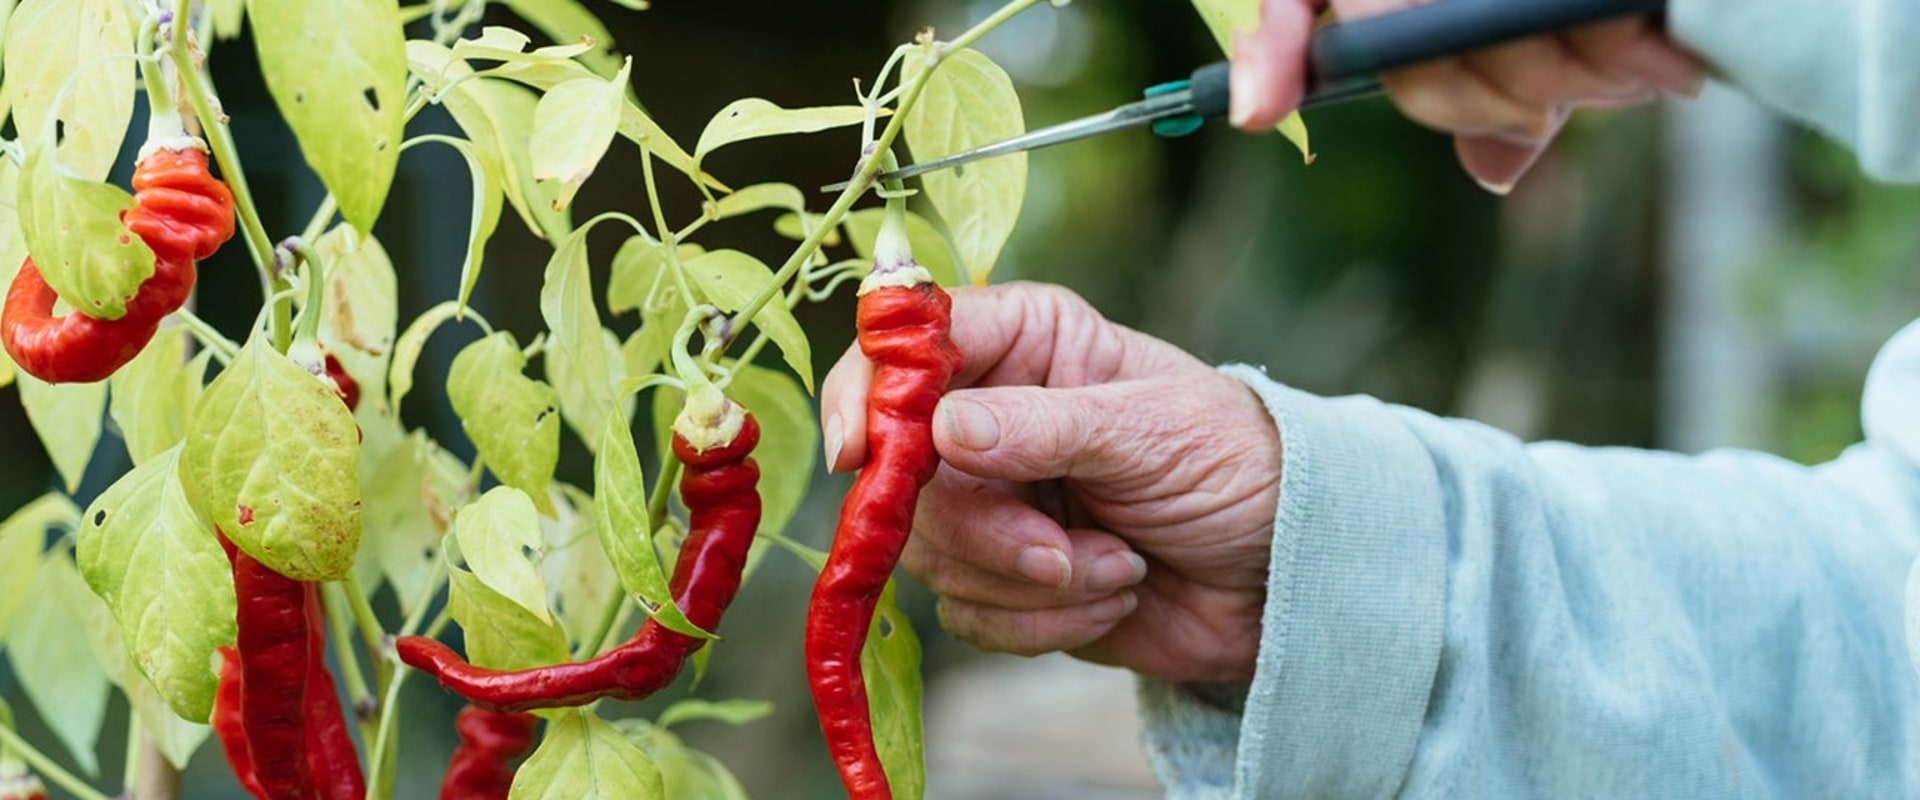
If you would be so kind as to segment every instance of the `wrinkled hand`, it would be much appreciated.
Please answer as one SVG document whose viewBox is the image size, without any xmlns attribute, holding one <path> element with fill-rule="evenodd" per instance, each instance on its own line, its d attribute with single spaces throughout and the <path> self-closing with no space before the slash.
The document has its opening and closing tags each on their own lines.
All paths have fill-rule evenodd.
<svg viewBox="0 0 1920 800">
<path fill-rule="evenodd" d="M 1467 172 L 1489 190 L 1504 195 L 1540 155 L 1577 105 L 1620 106 L 1651 101 L 1664 92 L 1694 95 L 1704 79 L 1700 63 L 1674 44 L 1660 24 L 1643 19 L 1627 19 L 1590 25 L 1561 35 L 1534 38 L 1465 56 L 1422 64 L 1382 76 L 1383 85 L 1403 113 L 1425 126 L 1456 135 L 1456 152 Z M 1298 104 L 1304 90 L 1307 48 L 1317 12 L 1327 0 L 1263 0 L 1258 31 L 1237 33 L 1233 43 L 1231 120 L 1247 131 L 1269 130 Z M 1421 0 L 1331 0 L 1332 9 L 1341 20 L 1368 17 L 1419 4 Z"/>
<path fill-rule="evenodd" d="M 1167 343 L 1108 321 L 1077 295 L 1059 287 L 1018 283 L 953 291 L 953 335 L 967 362 L 933 417 L 935 444 L 944 463 L 923 494 L 902 564 L 940 596 L 941 620 L 952 633 L 983 649 L 1028 654 L 1065 650 L 1087 659 L 1170 680 L 1247 680 L 1253 673 L 1280 472 L 1279 432 L 1250 389 Z M 855 348 L 841 358 L 821 387 L 828 466 L 839 471 L 856 469 L 866 457 L 864 404 L 872 366 Z"/>
</svg>

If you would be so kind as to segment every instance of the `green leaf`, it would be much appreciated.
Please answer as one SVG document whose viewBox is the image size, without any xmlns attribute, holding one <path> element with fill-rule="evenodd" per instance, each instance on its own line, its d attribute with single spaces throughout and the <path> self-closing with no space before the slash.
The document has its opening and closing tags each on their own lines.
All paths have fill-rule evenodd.
<svg viewBox="0 0 1920 800">
<path fill-rule="evenodd" d="M 625 736 L 651 758 L 660 772 L 666 796 L 676 798 L 700 798 L 704 800 L 748 800 L 745 790 L 723 763 L 711 755 L 688 747 L 662 723 L 650 724 L 643 719 L 629 718 L 614 723 Z"/>
<path fill-rule="evenodd" d="M 133 709 L 139 716 L 142 729 L 154 742 L 165 759 L 177 769 L 184 769 L 194 754 L 213 732 L 209 726 L 184 720 L 175 714 L 165 703 L 156 689 L 141 675 L 136 672 L 128 676 L 128 684 L 123 688 Z"/>
<path fill-rule="evenodd" d="M 363 479 L 363 536 L 382 575 L 393 586 L 404 614 L 409 614 L 438 588 L 433 584 L 441 537 L 450 528 L 453 511 L 466 503 L 466 466 L 427 437 L 423 430 L 415 430 L 376 462 Z"/>
<path fill-rule="evenodd" d="M 185 328 L 175 326 L 161 329 L 140 354 L 110 378 L 109 413 L 120 433 L 133 463 L 139 465 L 172 448 L 184 437 L 190 402 L 199 391 L 203 372 L 193 372 L 188 366 Z M 197 365 L 204 367 L 206 362 L 196 360 Z"/>
<path fill-rule="evenodd" d="M 223 41 L 236 38 L 243 32 L 245 5 L 247 0 L 205 0 L 206 13 L 211 16 L 213 29 L 217 39 Z"/>
<path fill-rule="evenodd" d="M 629 741 L 616 728 L 584 709 L 569 709 L 552 716 L 539 749 L 518 769 L 509 800 L 664 800 L 667 796 L 660 772 L 642 750 Z"/>
<path fill-rule="evenodd" d="M 960 273 L 949 243 L 933 224 L 920 215 L 908 211 L 906 216 L 908 237 L 915 261 L 928 270 L 939 285 L 951 287 L 958 284 Z M 880 207 L 850 212 L 843 220 L 842 224 L 852 247 L 861 258 L 871 261 L 875 241 L 885 213 Z"/>
<path fill-rule="evenodd" d="M 462 267 L 458 300 L 462 308 L 468 304 L 472 290 L 478 280 L 487 244 L 497 227 L 503 208 L 503 178 L 498 159 L 490 150 L 478 148 L 470 142 L 454 139 L 438 140 L 452 147 L 463 156 L 468 165 L 472 189 L 467 250 Z"/>
<path fill-rule="evenodd" d="M 588 78 L 565 82 L 547 91 L 537 104 L 530 143 L 533 172 L 536 181 L 556 181 L 560 183 L 555 208 L 568 206 L 576 191 L 592 173 L 605 154 L 619 126 L 630 67 L 630 61 L 609 81 Z"/>
<path fill-rule="evenodd" d="M 719 250 L 706 253 L 683 263 L 688 276 L 712 304 L 729 313 L 741 310 L 764 287 L 773 282 L 774 272 L 756 258 L 738 250 Z M 753 321 L 781 349 L 784 360 L 801 378 L 810 391 L 813 384 L 810 344 L 805 334 L 779 295 L 764 305 Z"/>
<path fill-rule="evenodd" d="M 120 150 L 132 116 L 135 87 L 135 23 L 124 0 L 24 0 L 14 12 L 6 32 L 4 67 L 7 98 L 14 104 L 15 129 L 30 152 L 51 150 L 55 118 L 62 123 L 58 162 L 83 181 L 96 182 L 106 179 Z"/>
<path fill-rule="evenodd" d="M 595 462 L 595 515 L 601 543 L 626 594 L 642 598 L 655 619 L 672 630 L 702 638 L 710 637 L 687 619 L 671 598 L 667 577 L 656 550 L 649 514 L 647 485 L 626 417 L 617 414 L 608 418 L 600 438 L 599 452 Z"/>
<path fill-rule="evenodd" d="M 808 133 L 859 124 L 865 120 L 865 109 L 860 106 L 838 106 L 786 109 L 762 98 L 743 98 L 728 104 L 709 121 L 698 140 L 694 153 L 696 168 L 706 155 L 726 145 L 742 141 L 773 136 Z"/>
<path fill-rule="evenodd" d="M 396 3 L 391 0 L 331 0 L 322 4 L 300 0 L 247 0 L 247 8 L 265 82 L 281 113 L 293 131 L 309 164 L 337 199 L 343 216 L 359 230 L 371 231 L 387 197 L 395 172 L 403 133 L 407 55 Z"/>
<path fill-rule="evenodd" d="M 554 513 L 547 491 L 558 461 L 560 423 L 558 409 L 559 396 L 550 385 L 524 376 L 525 357 L 511 333 L 502 331 L 472 342 L 453 360 L 447 380 L 448 399 L 482 460 L 503 483 L 525 491 L 544 515 Z"/>
<path fill-rule="evenodd" d="M 491 669 L 508 670 L 531 668 L 567 662 L 569 658 L 565 634 L 555 623 L 543 620 L 515 602 L 495 592 L 470 573 L 455 568 L 450 574 L 448 609 L 451 616 L 462 627 L 468 659 L 473 664 Z"/>
<path fill-rule="evenodd" d="M 104 720 L 110 684 L 88 641 L 85 603 L 97 602 L 66 554 L 57 551 L 41 561 L 32 581 L 30 593 L 40 599 L 35 613 L 24 617 L 10 638 L 8 650 L 19 686 L 85 774 L 98 775 L 98 765 L 94 746 Z"/>
<path fill-rule="evenodd" d="M 12 281 L 29 253 L 19 221 L 18 207 L 16 203 L 19 169 L 12 159 L 0 158 L 0 285 L 11 286 Z M 14 364 L 4 350 L 0 348 L 0 387 L 12 384 L 15 372 Z M 0 81 L 0 124 L 5 123 L 4 83 Z"/>
<path fill-rule="evenodd" d="M 48 384 L 22 372 L 18 377 L 21 400 L 29 420 L 69 492 L 76 491 L 101 435 L 102 427 L 101 417 L 106 405 L 107 384 L 103 382 L 87 384 Z"/>
<path fill-rule="evenodd" d="M 361 399 L 354 416 L 380 417 L 398 413 L 387 405 L 387 381 L 389 358 L 393 355 L 398 317 L 398 291 L 395 267 L 381 243 L 371 235 L 364 236 L 349 224 L 341 224 L 323 234 L 313 245 L 325 265 L 325 309 L 319 320 L 319 340 L 360 387 Z"/>
<path fill-rule="evenodd" d="M 16 511 L 0 524 L 0 642 L 4 642 L 12 625 L 18 618 L 18 613 L 33 596 L 30 586 L 50 528 L 78 529 L 80 511 L 67 496 L 56 492 L 44 495 Z"/>
<path fill-rule="evenodd" d="M 689 154 L 633 102 L 623 102 L 618 133 L 689 177 L 699 175 Z M 565 82 L 595 75 L 583 67 L 572 62 L 551 62 L 542 64 L 509 63 L 482 73 L 517 81 L 545 92 Z M 702 175 L 695 179 L 711 187 L 726 190 L 724 184 Z"/>
<path fill-rule="evenodd" d="M 403 401 L 415 383 L 414 372 L 419 358 L 429 337 L 444 323 L 459 316 L 463 308 L 456 301 L 444 301 L 428 309 L 411 322 L 395 343 L 387 380 L 391 397 L 388 403 L 395 416 L 399 414 Z"/>
<path fill-rule="evenodd" d="M 646 309 L 648 300 L 652 298 L 657 309 L 670 307 L 680 309 L 674 316 L 672 323 L 676 328 L 685 312 L 672 281 L 667 250 L 658 243 L 643 235 L 635 235 L 628 238 L 613 258 L 607 292 L 609 312 L 616 315 L 629 310 Z M 681 244 L 676 247 L 677 257 L 683 262 L 691 260 L 706 251 L 697 244 Z M 656 313 L 644 315 L 650 319 L 661 315 Z"/>
<path fill-rule="evenodd" d="M 1252 30 L 1258 26 L 1260 0 L 1192 0 L 1194 6 L 1206 24 L 1223 54 L 1231 55 L 1232 32 L 1236 30 Z M 1299 113 L 1295 112 L 1280 123 L 1277 129 L 1298 148 L 1308 163 L 1313 160 L 1307 128 Z"/>
<path fill-rule="evenodd" d="M 558 394 L 565 421 L 590 448 L 598 445 L 600 431 L 617 406 L 613 387 L 623 377 L 624 365 L 618 356 L 618 341 L 609 342 L 594 302 L 586 240 L 589 227 L 580 228 L 561 241 L 547 264 L 539 301 L 541 315 L 551 334 L 547 344 L 548 374 Z"/>
<path fill-rule="evenodd" d="M 1019 98 L 1007 73 L 985 56 L 968 48 L 946 53 L 904 121 L 904 134 L 916 160 L 927 161 L 1025 133 Z M 971 163 L 963 170 L 944 170 L 922 176 L 923 191 L 947 226 L 971 281 L 984 285 L 1019 216 L 1026 186 L 1027 166 L 1025 153 Z M 927 65 L 924 47 L 908 53 L 903 81 L 913 80 Z"/>
<path fill-rule="evenodd" d="M 920 670 L 921 647 L 907 617 L 898 606 L 896 581 L 888 580 L 860 657 L 867 690 L 874 738 L 889 783 L 898 798 L 923 798 L 926 784 L 922 715 L 923 688 Z"/>
<path fill-rule="evenodd" d="M 759 490 L 763 511 L 758 531 L 777 534 L 790 521 L 804 498 L 815 471 L 816 460 L 820 457 L 818 425 L 813 407 L 803 389 L 788 374 L 754 365 L 737 366 L 728 394 L 751 411 L 760 425 L 762 436 L 752 456 L 760 467 Z M 747 565 L 749 575 L 763 558 L 767 540 L 757 537 Z"/>
<path fill-rule="evenodd" d="M 128 655 L 175 715 L 202 723 L 210 716 L 217 680 L 210 668 L 216 647 L 234 641 L 236 602 L 228 562 L 220 545 L 194 512 L 177 477 L 180 451 L 178 446 L 127 473 L 94 501 L 87 511 L 77 541 L 77 559 L 90 587 L 104 600 L 121 629 Z"/>
<path fill-rule="evenodd" d="M 508 485 L 494 488 L 457 512 L 454 528 L 460 551 L 473 575 L 495 592 L 517 604 L 543 623 L 552 623 L 552 617 L 547 607 L 547 590 L 539 562 L 545 542 L 538 515 L 531 499 L 523 492 Z"/>
<path fill-rule="evenodd" d="M 771 701 L 736 699 L 715 702 L 698 698 L 687 698 L 675 702 L 659 714 L 656 723 L 659 727 L 666 728 L 682 722 L 697 720 L 713 720 L 736 726 L 751 723 L 771 716 L 775 706 Z"/>
<path fill-rule="evenodd" d="M 540 184 L 533 180 L 530 152 L 532 122 L 539 98 L 531 91 L 504 81 L 475 78 L 473 70 L 444 47 L 431 41 L 415 40 L 407 42 L 408 61 L 413 72 L 438 94 L 443 105 L 479 151 L 487 153 L 500 169 L 506 198 L 533 234 L 544 239 L 570 228 L 566 213 L 553 207 L 560 186 L 553 183 Z"/>
<path fill-rule="evenodd" d="M 133 196 L 113 185 L 80 179 L 57 165 L 50 149 L 30 149 L 17 189 L 19 223 L 44 279 L 70 306 L 102 320 L 124 317 L 127 303 L 155 270 L 154 254 L 144 241 L 130 232 L 121 221 L 121 214 L 133 207 Z"/>
<path fill-rule="evenodd" d="M 518 30 L 502 26 L 488 26 L 483 28 L 480 36 L 456 41 L 452 48 L 452 56 L 465 60 L 481 59 L 521 63 L 538 63 L 569 60 L 594 49 L 592 44 L 584 42 L 546 46 L 527 52 L 526 48 L 531 42 L 530 38 Z"/>
<path fill-rule="evenodd" d="M 674 336 L 686 313 L 677 291 L 663 291 L 660 296 L 658 309 L 653 313 L 648 314 L 645 322 L 622 346 L 621 355 L 628 376 L 635 377 L 652 374 L 666 361 Z"/>
<path fill-rule="evenodd" d="M 592 49 L 578 56 L 593 72 L 603 77 L 610 77 L 621 68 L 621 59 L 612 53 L 613 37 L 604 24 L 593 14 L 574 0 L 507 0 L 505 4 L 521 17 L 560 46 L 583 42 L 592 45 Z"/>
<path fill-rule="evenodd" d="M 719 219 L 728 219 L 767 209 L 781 209 L 797 214 L 804 211 L 804 194 L 794 185 L 783 183 L 763 183 L 747 186 L 719 198 L 713 205 L 713 215 Z"/>
<path fill-rule="evenodd" d="M 583 639 L 594 630 L 608 604 L 620 591 L 619 581 L 600 543 L 593 506 L 596 500 L 573 486 L 556 483 L 553 490 L 554 503 L 559 513 L 554 520 L 541 519 L 546 546 L 542 569 L 550 592 L 549 602 L 573 640 Z"/>
<path fill-rule="evenodd" d="M 774 225 L 775 232 L 784 237 L 796 241 L 804 241 L 825 219 L 823 214 L 809 212 L 804 215 L 789 213 L 776 218 Z M 822 245 L 830 247 L 839 245 L 842 241 L 838 228 L 828 231 L 822 240 Z M 823 263 L 824 256 L 815 259 L 817 263 Z"/>
<path fill-rule="evenodd" d="M 359 436 L 353 419 L 331 387 L 255 336 L 205 391 L 190 423 L 181 464 L 182 482 L 200 515 L 241 549 L 275 571 L 300 581 L 340 580 L 355 562 L 360 536 Z"/>
</svg>

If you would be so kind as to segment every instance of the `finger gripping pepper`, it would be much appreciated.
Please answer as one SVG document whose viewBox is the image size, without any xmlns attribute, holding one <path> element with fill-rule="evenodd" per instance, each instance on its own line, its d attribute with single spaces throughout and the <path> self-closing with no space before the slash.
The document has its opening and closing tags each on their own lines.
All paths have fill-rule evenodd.
<svg viewBox="0 0 1920 800">
<path fill-rule="evenodd" d="M 921 487 L 932 478 L 939 464 L 931 432 L 931 415 L 963 359 L 950 338 L 951 300 L 906 251 L 903 223 L 896 220 L 892 203 L 876 249 L 875 268 L 862 285 L 856 313 L 857 338 L 862 352 L 875 365 L 867 405 L 868 459 L 845 499 L 830 554 L 813 590 L 806 623 L 805 649 L 809 683 L 827 745 L 850 796 L 856 800 L 892 797 L 875 745 L 860 658 L 879 599 L 907 540 Z"/>
<path fill-rule="evenodd" d="M 92 382 L 105 379 L 139 353 L 163 319 L 184 304 L 196 280 L 195 262 L 211 254 L 234 233 L 233 199 L 226 185 L 210 175 L 204 151 L 190 146 L 179 150 L 159 148 L 137 164 L 133 179 L 134 204 L 121 219 L 155 254 L 154 272 L 138 288 L 120 319 L 102 320 L 77 311 L 54 317 L 56 294 L 29 257 L 9 287 L 4 309 L 0 309 L 0 343 L 23 370 L 47 383 Z"/>
<path fill-rule="evenodd" d="M 758 423 L 735 404 L 738 427 L 712 442 L 693 442 L 677 429 L 672 440 L 675 457 L 684 467 L 679 489 L 689 513 L 688 533 L 678 555 L 669 588 L 674 602 L 692 624 L 708 632 L 717 628 L 740 583 L 746 557 L 761 516 L 757 465 L 749 456 L 759 437 Z M 402 637 L 395 645 L 402 662 L 435 676 L 442 685 L 477 706 L 494 711 L 514 711 L 583 705 L 604 698 L 638 701 L 671 684 L 687 657 L 704 645 L 705 639 L 674 631 L 649 618 L 631 640 L 591 660 L 515 671 L 491 670 L 471 665 L 442 643 L 427 637 Z"/>
<path fill-rule="evenodd" d="M 494 712 L 469 704 L 458 713 L 454 724 L 461 741 L 454 752 L 441 786 L 439 800 L 507 800 L 516 770 L 508 763 L 524 756 L 533 749 L 537 718 L 531 714 Z"/>
</svg>

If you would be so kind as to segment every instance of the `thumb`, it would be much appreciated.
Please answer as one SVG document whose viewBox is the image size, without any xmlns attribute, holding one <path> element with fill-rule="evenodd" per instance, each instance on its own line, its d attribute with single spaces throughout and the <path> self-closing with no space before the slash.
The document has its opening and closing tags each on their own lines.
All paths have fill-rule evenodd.
<svg viewBox="0 0 1920 800">
<path fill-rule="evenodd" d="M 946 464 L 979 478 L 1027 482 L 1069 477 L 1093 481 L 1109 480 L 1142 468 L 1142 454 L 1156 451 L 1150 438 L 1173 427 L 1153 422 L 1163 411 L 1144 395 L 1145 382 L 1122 382 L 1070 388 L 1011 386 L 959 390 L 948 393 L 936 408 L 933 427 L 935 446 Z"/>
</svg>

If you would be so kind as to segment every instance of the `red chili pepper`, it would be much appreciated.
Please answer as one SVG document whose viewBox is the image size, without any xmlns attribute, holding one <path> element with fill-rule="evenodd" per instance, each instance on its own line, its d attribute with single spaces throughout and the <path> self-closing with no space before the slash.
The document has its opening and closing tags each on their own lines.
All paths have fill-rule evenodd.
<svg viewBox="0 0 1920 800">
<path fill-rule="evenodd" d="M 48 795 L 40 779 L 30 771 L 16 776 L 0 777 L 0 800 L 48 800 Z"/>
<path fill-rule="evenodd" d="M 762 512 L 756 488 L 760 470 L 749 456 L 759 437 L 758 423 L 742 410 L 738 432 L 724 442 L 700 451 L 677 430 L 672 440 L 674 455 L 685 467 L 679 490 L 689 513 L 689 531 L 679 553 L 669 587 L 672 598 L 690 622 L 704 630 L 716 629 L 740 584 L 745 560 Z M 435 676 L 442 685 L 480 707 L 499 712 L 583 705 L 602 698 L 633 700 L 643 699 L 671 683 L 687 657 L 704 645 L 705 639 L 678 633 L 649 618 L 633 639 L 591 660 L 516 671 L 497 671 L 471 666 L 444 644 L 427 637 L 404 637 L 397 642 L 397 651 L 404 663 Z"/>
<path fill-rule="evenodd" d="M 306 753 L 318 800 L 364 800 L 366 793 L 365 780 L 331 673 L 325 662 L 326 638 L 318 584 L 308 582 L 304 586 L 309 645 L 304 704 L 305 712 Z"/>
<path fill-rule="evenodd" d="M 357 383 L 334 356 L 330 353 L 325 356 L 324 366 L 325 377 L 332 381 L 336 391 L 350 412 L 357 410 L 357 406 L 360 398 L 360 390 Z"/>
<path fill-rule="evenodd" d="M 240 703 L 241 726 L 255 780 L 256 796 L 264 800 L 313 797 L 313 784 L 308 762 L 307 693 L 312 648 L 306 586 L 277 573 L 233 546 L 220 532 L 216 531 L 230 558 L 237 602 L 237 648 L 240 664 Z"/>
<path fill-rule="evenodd" d="M 217 650 L 222 660 L 211 720 L 212 731 L 221 744 L 237 781 L 246 792 L 256 798 L 265 796 L 255 776 L 251 753 L 246 737 L 242 700 L 244 679 L 239 655 L 235 648 L 222 646 Z"/>
<path fill-rule="evenodd" d="M 462 742 L 454 752 L 441 786 L 439 800 L 507 800 L 516 770 L 508 763 L 529 753 L 534 746 L 537 717 L 524 713 L 500 713 L 469 705 L 457 714 L 455 726 Z"/>
<path fill-rule="evenodd" d="M 911 529 L 919 492 L 939 467 L 931 430 L 931 415 L 963 359 L 950 337 L 951 299 L 912 258 L 905 245 L 904 222 L 890 213 L 876 246 L 876 265 L 861 287 L 856 324 L 859 346 L 875 366 L 867 406 L 868 459 L 845 500 L 830 555 L 815 585 L 807 617 L 805 649 L 810 686 L 827 745 L 851 798 L 862 800 L 892 797 L 875 745 L 860 658 L 881 593 L 898 560 Z"/>
<path fill-rule="evenodd" d="M 76 311 L 56 318 L 52 313 L 57 296 L 29 257 L 15 277 L 0 315 L 0 343 L 23 370 L 46 382 L 93 382 L 105 379 L 139 353 L 163 319 L 184 304 L 196 280 L 195 262 L 215 252 L 233 233 L 233 200 L 227 187 L 208 173 L 206 153 L 190 147 L 182 150 L 159 149 L 137 165 L 133 178 L 135 204 L 121 219 L 155 253 L 155 270 L 128 302 L 124 316 L 115 320 L 101 320 Z"/>
</svg>

